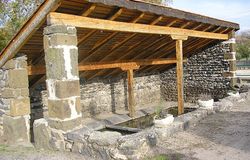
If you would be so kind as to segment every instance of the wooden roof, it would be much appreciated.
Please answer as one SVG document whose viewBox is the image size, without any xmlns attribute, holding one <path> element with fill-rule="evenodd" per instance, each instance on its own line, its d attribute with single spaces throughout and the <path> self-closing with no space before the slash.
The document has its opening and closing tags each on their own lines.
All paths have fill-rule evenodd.
<svg viewBox="0 0 250 160">
<path fill-rule="evenodd" d="M 7 59 L 11 58 L 17 53 L 23 53 L 27 55 L 28 59 L 28 64 L 33 66 L 40 65 L 44 65 L 43 36 L 43 29 L 46 25 L 46 17 L 48 13 L 52 11 L 76 15 L 93 18 L 110 20 L 114 21 L 162 26 L 166 26 L 186 29 L 207 32 L 228 34 L 233 30 L 239 30 L 239 25 L 235 23 L 220 20 L 200 15 L 179 10 L 167 7 L 160 6 L 128 0 L 46 0 L 31 17 L 23 27 L 2 52 L 0 56 L 0 65 L 3 65 Z M 170 36 L 153 34 L 123 32 L 85 29 L 86 28 L 77 28 L 79 55 L 79 63 L 100 62 L 104 62 L 120 60 L 134 60 L 164 58 L 171 58 L 175 56 L 175 43 Z M 221 42 L 218 40 L 191 37 L 183 43 L 185 56 L 189 55 L 212 44 Z M 107 70 L 85 71 L 80 75 L 89 80 L 98 76 L 106 77 L 119 75 L 123 72 L 119 69 L 105 69 Z M 141 67 L 138 71 L 145 72 L 162 71 L 169 67 L 166 65 L 154 66 Z M 29 78 L 31 86 L 39 81 L 44 80 L 43 75 L 34 75 Z"/>
</svg>

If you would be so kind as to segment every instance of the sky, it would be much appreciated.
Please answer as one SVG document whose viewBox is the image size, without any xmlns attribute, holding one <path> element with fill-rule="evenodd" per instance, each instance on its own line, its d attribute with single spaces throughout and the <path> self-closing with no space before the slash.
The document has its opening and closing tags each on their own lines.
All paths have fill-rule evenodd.
<svg viewBox="0 0 250 160">
<path fill-rule="evenodd" d="M 183 10 L 208 16 L 229 21 L 239 23 L 240 25 L 241 31 L 248 30 L 250 30 L 250 0 L 172 0 L 174 1 L 172 5 L 173 8 L 177 8 Z"/>
</svg>

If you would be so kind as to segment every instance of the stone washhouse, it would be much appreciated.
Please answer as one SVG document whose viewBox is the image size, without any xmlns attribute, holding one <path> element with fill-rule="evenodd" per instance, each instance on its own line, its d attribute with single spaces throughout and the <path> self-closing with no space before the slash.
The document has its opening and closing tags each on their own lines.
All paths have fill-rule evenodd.
<svg viewBox="0 0 250 160">
<path fill-rule="evenodd" d="M 227 92 L 236 82 L 235 73 L 236 69 L 235 60 L 235 32 L 240 29 L 238 24 L 183 11 L 171 8 L 133 0 L 45 0 L 22 27 L 0 54 L 0 137 L 8 144 L 28 144 L 33 142 L 37 148 L 73 151 L 83 143 L 76 134 L 79 130 L 88 132 L 90 127 L 95 131 L 102 129 L 106 122 L 110 124 L 124 122 L 141 116 L 154 107 L 158 106 L 162 101 L 177 101 L 179 115 L 184 112 L 184 102 L 195 102 L 201 94 L 209 94 L 215 99 L 224 98 Z M 90 135 L 88 140 L 90 144 L 94 138 L 97 146 L 106 132 L 96 132 L 95 135 Z M 99 118 L 107 120 L 100 123 L 91 120 Z M 115 132 L 108 135 L 113 138 L 119 135 Z M 82 154 L 90 148 L 78 150 Z M 77 143 L 73 139 L 77 137 Z"/>
</svg>

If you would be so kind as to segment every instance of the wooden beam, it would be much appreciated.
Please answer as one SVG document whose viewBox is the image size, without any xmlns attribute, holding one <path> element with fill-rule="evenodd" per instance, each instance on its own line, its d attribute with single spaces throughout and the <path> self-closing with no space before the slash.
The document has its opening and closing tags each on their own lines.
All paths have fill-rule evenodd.
<svg viewBox="0 0 250 160">
<path fill-rule="evenodd" d="M 172 64 L 176 63 L 177 62 L 175 58 L 163 58 L 161 59 L 146 59 L 138 60 L 124 61 L 120 61 L 102 62 L 82 63 L 79 64 L 79 71 L 86 71 L 104 69 L 120 68 L 123 70 L 127 70 L 127 68 L 131 68 L 131 65 L 133 69 L 135 69 L 139 67 L 137 66 L 153 65 Z M 45 66 L 28 66 L 28 75 L 39 75 L 44 74 L 46 73 L 46 69 Z"/>
<path fill-rule="evenodd" d="M 88 52 L 88 56 L 86 57 L 80 57 L 79 60 L 80 58 L 80 63 L 85 62 L 83 61 L 88 61 L 100 47 L 108 42 L 117 35 L 118 35 L 119 32 L 115 32 L 111 33 L 111 34 L 100 41 L 97 42 L 92 49 Z M 119 16 L 122 12 L 123 9 L 121 8 L 109 18 L 109 20 L 113 20 Z M 131 22 L 131 23 L 135 23 L 136 22 L 134 18 Z M 139 14 L 141 15 L 137 17 L 141 17 L 145 14 L 143 13 L 141 14 Z"/>
<path fill-rule="evenodd" d="M 123 56 L 119 57 L 119 60 L 122 59 L 131 53 L 133 49 L 137 46 L 141 44 L 139 43 L 136 44 L 138 45 L 134 45 L 135 47 L 131 47 L 127 52 L 126 54 L 123 54 Z M 94 74 L 93 74 L 89 77 L 87 77 L 88 80 L 89 78 L 89 80 L 105 72 L 104 70 L 98 72 Z M 162 21 L 162 16 L 160 16 L 154 20 L 150 23 L 148 24 L 150 25 L 154 25 L 160 21 L 161 19 Z M 160 41 L 165 38 L 163 37 L 161 38 L 160 38 L 156 40 L 145 48 L 144 49 L 145 52 L 146 48 L 150 48 L 151 46 L 159 41 Z M 116 73 L 120 71 L 118 70 L 114 70 L 112 71 L 107 73 L 105 77 L 106 78 L 113 74 L 117 74 Z M 175 24 L 177 20 L 176 19 L 174 20 L 170 23 L 169 23 L 165 26 L 169 26 L 168 27 L 174 24 L 174 22 Z M 141 55 L 145 53 L 141 52 L 138 54 L 137 55 L 137 56 L 133 58 L 133 60 L 140 56 Z M 148 38 L 147 37 L 145 38 L 140 42 L 144 42 L 146 39 L 148 42 Z M 104 59 L 106 58 L 105 56 Z M 134 34 L 136 34 L 135 32 Z"/>
<path fill-rule="evenodd" d="M 163 54 L 158 56 L 158 55 L 157 51 L 156 54 L 153 54 L 146 58 L 158 57 L 161 58 L 164 56 L 166 56 L 166 54 Z M 198 40 L 194 40 L 195 43 L 194 44 L 191 40 L 190 42 L 192 42 L 185 45 L 187 46 L 192 46 L 193 44 L 195 45 L 201 41 L 204 41 L 199 39 Z M 144 71 L 142 72 L 150 72 L 152 67 L 149 67 L 146 69 L 145 70 L 143 66 L 142 68 L 139 69 Z M 176 45 L 173 43 L 174 44 L 169 47 L 168 48 L 167 52 L 168 52 L 173 49 L 174 49 Z M 207 27 L 202 30 L 202 31 L 206 31 L 215 26 L 212 26 L 211 25 Z M 192 39 L 196 39 L 198 38 L 191 37 L 190 40 Z M 161 67 L 156 67 L 155 70 L 157 70 Z M 214 30 L 212 31 L 214 31 L 218 30 L 216 29 Z M 207 40 L 206 38 L 205 40 Z"/>
<path fill-rule="evenodd" d="M 135 117 L 135 104 L 134 89 L 133 75 L 133 71 L 134 70 L 130 69 L 127 71 L 128 87 L 128 102 L 129 116 L 133 118 Z"/>
<path fill-rule="evenodd" d="M 85 16 L 83 17 L 87 16 L 92 12 L 93 12 L 96 7 L 96 5 L 95 4 L 91 4 L 87 9 L 82 12 L 84 13 L 81 13 L 81 16 Z"/>
<path fill-rule="evenodd" d="M 132 34 L 127 37 L 122 41 L 118 43 L 111 48 L 110 53 L 105 56 L 101 59 L 100 60 L 100 61 L 104 61 L 114 54 L 117 48 L 118 49 L 120 46 L 121 45 L 127 42 L 133 38 L 138 34 L 134 33 Z M 141 19 L 145 14 L 146 13 L 142 13 L 140 14 L 131 20 L 130 23 L 135 23 Z M 105 71 L 99 71 L 101 72 L 97 72 L 92 75 L 89 79 L 90 79 L 99 74 Z M 153 23 L 155 24 L 156 23 L 162 19 L 158 17 L 157 19 L 152 22 Z M 85 60 L 89 58 L 89 56 L 80 61 L 81 62 L 87 61 Z M 90 54 L 90 55 L 94 55 L 93 54 L 96 50 Z M 114 35 L 116 35 L 120 32 L 113 32 L 117 34 Z M 83 73 L 80 74 L 80 75 L 81 76 Z M 132 46 L 131 49 L 133 48 Z"/>
<path fill-rule="evenodd" d="M 49 25 L 58 24 L 70 25 L 83 28 L 92 29 L 103 30 L 107 30 L 119 32 L 128 32 L 137 33 L 152 34 L 173 35 L 171 34 L 182 35 L 186 35 L 186 36 L 202 38 L 215 39 L 228 40 L 229 37 L 228 34 L 224 34 L 205 32 L 186 29 L 183 29 L 171 27 L 156 26 L 141 24 L 134 24 L 123 22 L 116 22 L 108 20 L 104 20 L 92 18 L 84 17 L 73 15 L 51 12 L 48 16 L 47 21 Z"/>
<path fill-rule="evenodd" d="M 184 90 L 183 73 L 183 47 L 182 49 L 183 40 L 179 39 L 177 39 L 176 42 L 176 55 L 177 63 L 176 67 L 177 77 L 177 82 L 178 98 L 178 115 L 183 114 L 184 112 Z"/>
<path fill-rule="evenodd" d="M 91 14 L 94 10 L 96 7 L 96 5 L 94 4 L 89 4 L 86 9 L 85 9 L 78 15 L 83 16 L 89 16 L 89 14 Z M 39 63 L 44 56 L 43 51 L 44 53 L 44 49 L 42 48 L 39 53 L 40 56 L 38 56 L 34 59 L 32 60 L 32 64 L 34 65 Z M 83 37 L 82 37 L 78 40 L 78 44 L 80 44 L 86 39 L 92 35 L 92 33 L 90 32 L 87 34 Z"/>
</svg>

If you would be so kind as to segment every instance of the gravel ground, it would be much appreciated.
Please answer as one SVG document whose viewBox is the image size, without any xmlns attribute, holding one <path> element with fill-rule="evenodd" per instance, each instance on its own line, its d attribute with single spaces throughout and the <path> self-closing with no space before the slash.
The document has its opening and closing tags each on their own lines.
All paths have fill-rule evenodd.
<svg viewBox="0 0 250 160">
<path fill-rule="evenodd" d="M 0 160 L 89 160 L 91 159 L 81 156 L 83 155 L 78 154 L 58 152 L 46 151 L 38 151 L 31 147 L 9 147 L 2 145 L 0 145 Z"/>
<path fill-rule="evenodd" d="M 172 137 L 165 141 L 161 142 L 157 147 L 154 152 L 157 154 L 163 154 L 171 160 L 236 160 L 250 160 L 250 100 L 236 104 L 231 111 L 227 112 L 223 112 L 212 115 L 201 121 L 197 126 L 189 128 L 189 129 L 183 132 L 178 133 Z"/>
</svg>

